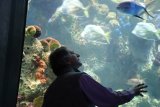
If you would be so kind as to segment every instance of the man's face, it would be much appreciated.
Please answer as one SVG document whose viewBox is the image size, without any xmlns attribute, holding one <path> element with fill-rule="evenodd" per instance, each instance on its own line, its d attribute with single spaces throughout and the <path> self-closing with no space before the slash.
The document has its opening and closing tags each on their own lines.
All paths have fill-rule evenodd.
<svg viewBox="0 0 160 107">
<path fill-rule="evenodd" d="M 82 64 L 80 61 L 79 57 L 81 56 L 73 51 L 69 50 L 68 49 L 69 54 L 68 57 L 68 61 L 70 65 L 74 68 L 77 68 L 78 69 Z"/>
</svg>

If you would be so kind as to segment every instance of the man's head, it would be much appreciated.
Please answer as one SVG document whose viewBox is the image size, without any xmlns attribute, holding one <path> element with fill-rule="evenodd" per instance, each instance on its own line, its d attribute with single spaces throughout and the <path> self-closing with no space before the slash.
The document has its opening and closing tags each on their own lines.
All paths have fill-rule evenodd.
<svg viewBox="0 0 160 107">
<path fill-rule="evenodd" d="M 80 67 L 82 64 L 79 59 L 80 55 L 75 53 L 72 51 L 63 46 L 59 48 L 58 48 L 50 54 L 49 59 L 51 67 L 53 70 L 53 71 L 57 76 L 62 74 L 65 69 L 70 68 L 76 69 Z"/>
</svg>

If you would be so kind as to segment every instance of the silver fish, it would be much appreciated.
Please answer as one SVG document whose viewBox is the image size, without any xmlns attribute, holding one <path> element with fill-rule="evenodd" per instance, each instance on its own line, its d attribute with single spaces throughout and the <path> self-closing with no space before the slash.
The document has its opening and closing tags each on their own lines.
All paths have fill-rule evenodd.
<svg viewBox="0 0 160 107">
<path fill-rule="evenodd" d="M 120 3 L 119 3 L 116 8 L 118 10 L 121 12 L 132 15 L 132 16 L 139 17 L 137 18 L 143 19 L 140 15 L 144 14 L 142 13 L 147 13 L 149 16 L 153 18 L 153 16 L 149 14 L 146 8 L 152 3 L 155 1 L 152 1 L 146 5 L 140 2 L 130 1 L 125 1 Z"/>
</svg>

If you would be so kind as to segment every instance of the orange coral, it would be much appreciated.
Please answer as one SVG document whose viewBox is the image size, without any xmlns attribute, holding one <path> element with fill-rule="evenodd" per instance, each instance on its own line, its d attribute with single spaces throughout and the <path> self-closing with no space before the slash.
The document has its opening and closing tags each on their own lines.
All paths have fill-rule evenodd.
<svg viewBox="0 0 160 107">
<path fill-rule="evenodd" d="M 41 68 L 45 68 L 43 69 L 47 68 L 47 67 L 46 63 L 42 60 L 41 59 L 38 63 L 38 66 Z"/>
<path fill-rule="evenodd" d="M 41 83 L 44 84 L 46 83 L 48 79 L 47 79 L 45 75 L 45 71 L 47 67 L 46 63 L 44 63 L 46 62 L 41 59 L 40 58 L 39 56 L 35 56 L 35 61 L 38 67 L 37 68 L 35 71 L 35 77 L 38 81 L 39 79 Z"/>
</svg>

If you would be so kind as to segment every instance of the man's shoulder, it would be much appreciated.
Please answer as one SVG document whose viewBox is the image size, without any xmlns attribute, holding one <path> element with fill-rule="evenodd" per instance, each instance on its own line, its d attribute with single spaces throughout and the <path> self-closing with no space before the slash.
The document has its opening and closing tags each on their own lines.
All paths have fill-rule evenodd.
<svg viewBox="0 0 160 107">
<path fill-rule="evenodd" d="M 76 76 L 87 75 L 85 72 L 71 72 L 65 75 L 72 76 Z"/>
</svg>

